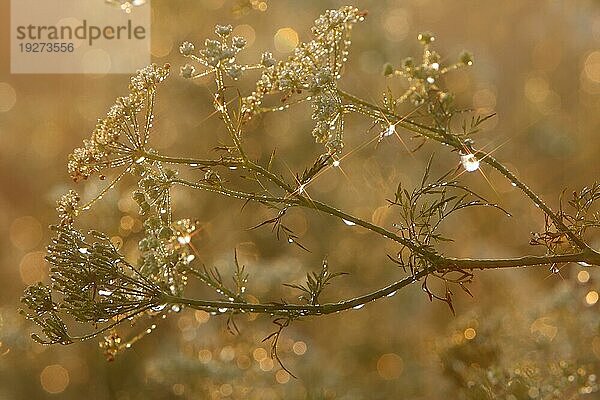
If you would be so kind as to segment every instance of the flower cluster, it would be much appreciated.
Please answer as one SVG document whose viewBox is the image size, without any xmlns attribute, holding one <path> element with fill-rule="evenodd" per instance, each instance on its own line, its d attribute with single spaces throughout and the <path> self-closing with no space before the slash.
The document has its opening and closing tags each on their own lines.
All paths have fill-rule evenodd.
<svg viewBox="0 0 600 400">
<path fill-rule="evenodd" d="M 67 194 L 63 195 L 57 202 L 57 206 L 56 208 L 61 225 L 72 225 L 79 212 L 78 205 L 80 197 L 75 191 L 71 190 Z"/>
<path fill-rule="evenodd" d="M 384 97 L 384 105 L 387 112 L 395 114 L 398 104 L 407 103 L 417 108 L 414 112 L 416 116 L 422 116 L 430 119 L 432 124 L 438 129 L 450 133 L 450 121 L 456 113 L 453 103 L 454 94 L 442 88 L 441 81 L 443 76 L 450 71 L 473 64 L 473 56 L 467 52 L 463 52 L 456 63 L 449 65 L 444 65 L 440 54 L 433 50 L 431 45 L 435 40 L 435 36 L 429 32 L 419 34 L 417 38 L 423 47 L 422 60 L 419 62 L 409 56 L 402 61 L 400 68 L 396 69 L 389 63 L 384 66 L 383 73 L 387 76 L 399 76 L 405 79 L 408 87 L 397 99 L 389 93 Z M 383 126 L 382 138 L 394 133 L 395 127 L 390 125 L 388 121 L 378 120 Z M 465 127 L 465 134 L 473 133 L 477 126 L 471 126 L 471 131 L 467 132 Z"/>
<path fill-rule="evenodd" d="M 204 48 L 200 49 L 195 55 L 195 46 L 189 42 L 182 43 L 180 47 L 180 53 L 185 56 L 209 69 L 197 75 L 194 65 L 187 64 L 182 67 L 180 71 L 182 76 L 189 79 L 200 77 L 219 70 L 235 80 L 239 79 L 244 71 L 252 66 L 241 65 L 236 62 L 236 56 L 246 45 L 246 40 L 240 36 L 231 36 L 233 29 L 231 25 L 216 25 L 215 32 L 219 39 L 205 39 Z"/>
<path fill-rule="evenodd" d="M 174 295 L 181 295 L 187 282 L 186 268 L 195 258 L 190 246 L 192 236 L 197 230 L 197 224 L 188 219 L 180 220 L 170 224 L 166 224 L 159 218 L 151 216 L 144 222 L 145 234 L 143 239 L 139 241 L 140 258 L 138 263 L 140 267 L 140 272 L 168 292 Z"/>
<path fill-rule="evenodd" d="M 122 339 L 116 330 L 111 330 L 108 335 L 105 336 L 103 341 L 99 343 L 99 347 L 103 350 L 105 356 L 108 361 L 114 361 L 118 353 L 121 349 L 123 345 L 123 340 Z"/>
<path fill-rule="evenodd" d="M 140 208 L 140 214 L 145 215 L 150 214 L 151 210 L 155 211 L 166 224 L 170 223 L 171 216 L 170 207 L 171 198 L 170 191 L 172 184 L 171 180 L 176 177 L 177 171 L 172 169 L 163 167 L 159 161 L 152 163 L 137 163 L 133 166 L 133 170 L 136 175 L 141 178 L 138 182 L 139 189 L 133 193 L 133 198 Z"/>
<path fill-rule="evenodd" d="M 341 101 L 336 92 L 336 81 L 341 78 L 342 69 L 347 60 L 350 42 L 350 32 L 354 24 L 364 19 L 365 13 L 352 6 L 345 6 L 337 10 L 328 10 L 316 20 L 312 30 L 315 37 L 312 41 L 300 44 L 286 61 L 274 63 L 269 53 L 263 56 L 263 63 L 266 68 L 257 83 L 255 91 L 251 95 L 244 98 L 242 104 L 242 113 L 247 119 L 261 112 L 261 107 L 265 96 L 269 94 L 282 93 L 287 97 L 307 91 L 312 96 L 314 112 L 313 117 L 318 123 L 313 133 L 317 141 L 324 143 L 332 153 L 341 150 L 341 120 L 342 116 Z"/>
<path fill-rule="evenodd" d="M 47 261 L 53 266 L 52 273 L 53 288 L 63 295 L 62 307 L 79 322 L 105 322 L 116 316 L 124 316 L 134 311 L 150 306 L 161 293 L 157 286 L 132 270 L 126 271 L 129 267 L 110 240 L 98 232 L 90 232 L 97 241 L 88 242 L 82 233 L 71 228 L 55 227 L 56 235 L 48 249 Z"/>
<path fill-rule="evenodd" d="M 32 313 L 28 314 L 23 310 L 20 311 L 25 317 L 38 325 L 42 330 L 42 332 L 46 338 L 44 339 L 35 333 L 31 335 L 32 339 L 39 343 L 47 344 L 58 343 L 66 345 L 73 342 L 71 338 L 67 332 L 67 328 L 63 321 L 58 317 L 57 312 L 60 306 L 52 300 L 52 288 L 40 282 L 27 288 L 21 300 L 29 309 Z"/>
<path fill-rule="evenodd" d="M 447 102 L 451 100 L 451 95 L 440 88 L 439 83 L 440 78 L 448 72 L 463 66 L 469 66 L 473 64 L 473 58 L 471 54 L 467 52 L 463 52 L 459 58 L 459 62 L 448 66 L 443 66 L 440 54 L 431 49 L 431 45 L 435 40 L 435 36 L 429 32 L 418 34 L 418 39 L 423 47 L 422 62 L 418 63 L 411 57 L 404 59 L 400 69 L 394 70 L 388 66 L 384 72 L 386 74 L 394 74 L 405 78 L 409 86 L 405 93 L 398 99 L 401 102 L 408 101 L 414 105 L 419 106 L 431 100 L 432 96 L 437 96 L 438 102 Z"/>
<path fill-rule="evenodd" d="M 342 101 L 334 91 L 325 91 L 315 96 L 312 105 L 313 110 L 312 117 L 315 123 L 312 133 L 318 143 L 325 143 L 328 150 L 333 154 L 342 150 L 343 144 L 343 130 Z"/>
<path fill-rule="evenodd" d="M 138 272 L 134 267 L 127 263 L 107 237 L 96 231 L 89 233 L 96 240 L 90 243 L 81 232 L 69 226 L 52 226 L 56 234 L 48 248 L 47 260 L 51 265 L 51 288 L 40 284 L 29 287 L 21 301 L 33 312 L 28 317 L 41 327 L 46 339 L 37 338 L 38 342 L 70 344 L 74 339 L 84 339 L 88 337 L 70 337 L 66 332 L 66 326 L 58 315 L 58 311 L 64 311 L 78 322 L 97 324 L 107 323 L 113 319 L 118 320 L 132 318 L 160 304 L 160 299 L 163 293 L 159 286 Z M 55 302 L 52 298 L 52 291 L 61 295 L 60 302 Z"/>
<path fill-rule="evenodd" d="M 104 169 L 128 164 L 135 158 L 135 151 L 144 147 L 147 142 L 149 131 L 152 125 L 154 101 L 156 86 L 166 78 L 169 72 L 169 64 L 162 67 L 153 64 L 140 70 L 131 78 L 128 95 L 124 97 L 119 97 L 109 110 L 106 117 L 99 120 L 93 133 L 91 139 L 83 139 L 84 147 L 76 148 L 69 157 L 68 166 L 69 173 L 74 181 L 80 181 Z M 143 109 L 147 109 L 143 121 L 138 121 L 138 115 Z M 122 140 L 123 135 L 127 138 L 128 143 Z"/>
</svg>

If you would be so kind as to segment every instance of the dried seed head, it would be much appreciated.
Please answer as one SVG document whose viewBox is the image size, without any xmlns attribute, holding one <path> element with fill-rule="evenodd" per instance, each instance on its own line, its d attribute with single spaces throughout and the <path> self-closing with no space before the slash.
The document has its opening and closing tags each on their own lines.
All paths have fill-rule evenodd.
<svg viewBox="0 0 600 400">
<path fill-rule="evenodd" d="M 195 48 L 195 47 L 191 42 L 187 42 L 187 41 L 181 44 L 179 48 L 181 54 L 185 56 L 188 56 L 192 54 Z"/>
<path fill-rule="evenodd" d="M 186 64 L 180 68 L 180 74 L 183 78 L 187 79 L 191 79 L 193 76 L 195 72 L 195 68 L 194 66 L 189 64 Z"/>
<path fill-rule="evenodd" d="M 232 32 L 234 28 L 230 25 L 216 25 L 215 30 L 215 34 L 223 38 L 227 38 Z"/>
<path fill-rule="evenodd" d="M 80 200 L 80 197 L 75 191 L 71 190 L 66 194 L 64 195 L 57 202 L 57 206 L 56 208 L 59 218 L 61 225 L 72 225 L 74 220 L 78 214 L 78 204 Z"/>
<path fill-rule="evenodd" d="M 155 92 L 156 86 L 168 76 L 170 67 L 167 63 L 162 67 L 153 64 L 137 71 L 130 81 L 128 96 L 117 98 L 114 105 L 110 108 L 105 118 L 99 120 L 92 134 L 90 139 L 84 139 L 84 146 L 76 149 L 69 155 L 68 168 L 69 173 L 74 181 L 80 181 L 104 169 L 126 164 L 134 154 L 128 154 L 125 158 L 122 154 L 127 154 L 127 149 L 142 147 L 147 140 L 151 126 Z M 148 109 L 145 119 L 145 124 L 139 123 L 137 115 L 145 109 Z M 122 140 L 123 136 L 127 137 L 128 143 L 127 147 L 123 146 Z M 110 157 L 118 151 L 119 157 Z"/>
</svg>

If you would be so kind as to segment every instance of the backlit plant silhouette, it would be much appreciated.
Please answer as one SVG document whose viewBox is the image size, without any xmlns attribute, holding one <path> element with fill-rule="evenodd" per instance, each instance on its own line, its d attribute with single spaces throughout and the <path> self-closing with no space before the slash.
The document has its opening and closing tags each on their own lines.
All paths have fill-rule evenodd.
<svg viewBox="0 0 600 400">
<path fill-rule="evenodd" d="M 73 190 L 58 200 L 59 223 L 52 228 L 55 233 L 46 258 L 52 266 L 50 285 L 40 283 L 26 289 L 23 302 L 29 310 L 23 313 L 41 327 L 41 334 L 32 335 L 38 342 L 67 344 L 99 336 L 104 337 L 101 346 L 109 359 L 155 328 L 154 321 L 186 307 L 226 317 L 229 330 L 237 331 L 235 316 L 245 313 L 267 314 L 277 326 L 270 337 L 273 358 L 277 359 L 277 342 L 283 330 L 296 320 L 360 308 L 368 303 L 389 296 L 410 285 L 419 284 L 430 299 L 445 302 L 453 312 L 454 289 L 468 290 L 476 270 L 543 266 L 556 273 L 567 263 L 600 266 L 600 253 L 588 245 L 589 230 L 600 227 L 597 203 L 600 198 L 600 183 L 575 191 L 555 211 L 489 152 L 477 147 L 472 136 L 491 115 L 466 117 L 464 111 L 455 107 L 452 94 L 441 87 L 442 75 L 473 64 L 473 57 L 465 51 L 454 64 L 445 65 L 444 59 L 432 48 L 435 38 L 430 32 L 418 35 L 423 51 L 422 58 L 403 60 L 398 68 L 383 66 L 388 79 L 402 79 L 406 84 L 405 92 L 386 91 L 379 103 L 369 102 L 339 88 L 338 83 L 343 77 L 351 45 L 350 31 L 365 19 L 366 13 L 349 6 L 326 12 L 315 21 L 312 41 L 300 44 L 287 59 L 277 60 L 267 51 L 256 64 L 242 64 L 236 57 L 246 44 L 244 38 L 232 36 L 232 26 L 216 26 L 214 39 L 207 39 L 200 49 L 187 41 L 180 46 L 180 53 L 190 61 L 181 68 L 181 77 L 192 80 L 208 76 L 214 78 L 213 97 L 209 99 L 229 136 L 228 144 L 215 144 L 220 155 L 214 158 L 163 155 L 153 148 L 153 110 L 160 89 L 170 73 L 170 65 L 145 67 L 132 77 L 127 96 L 119 97 L 82 146 L 69 156 L 68 171 L 76 183 L 116 170 L 116 176 L 94 200 L 84 204 Z M 232 277 L 224 277 L 217 269 L 198 265 L 191 243 L 199 226 L 191 219 L 174 219 L 170 192 L 175 185 L 235 198 L 242 204 L 257 202 L 272 211 L 272 218 L 257 222 L 256 228 L 269 226 L 278 238 L 305 248 L 286 223 L 287 212 L 295 207 L 316 211 L 318 216 L 361 227 L 395 243 L 397 250 L 387 257 L 400 268 L 387 286 L 360 296 L 327 303 L 321 301 L 320 294 L 343 273 L 329 270 L 334 261 L 324 260 L 320 270 L 308 272 L 305 284 L 286 284 L 299 291 L 299 301 L 276 299 L 257 303 L 247 290 L 250 277 L 234 257 L 235 271 Z M 443 151 L 455 152 L 458 166 L 450 164 L 443 176 L 432 176 L 430 160 L 418 186 L 408 187 L 401 183 L 389 190 L 389 203 L 395 219 L 393 226 L 378 226 L 307 194 L 307 189 L 325 170 L 342 167 L 346 119 L 354 113 L 370 120 L 379 131 L 372 142 L 403 135 L 417 143 L 415 153 L 426 142 L 439 142 Z M 471 259 L 442 254 L 438 244 L 452 239 L 439 231 L 448 216 L 476 207 L 491 207 L 510 216 L 500 205 L 491 203 L 461 182 L 461 173 L 478 171 L 483 168 L 495 169 L 542 212 L 546 230 L 533 234 L 530 244 L 544 250 L 516 258 Z M 288 112 L 301 103 L 311 104 L 314 123 L 312 134 L 323 151 L 315 160 L 306 160 L 306 169 L 290 180 L 278 171 L 275 151 L 267 160 L 252 160 L 245 148 L 245 127 L 249 120 L 260 118 L 263 114 Z M 144 221 L 144 236 L 139 243 L 139 260 L 126 260 L 117 245 L 99 231 L 84 232 L 75 225 L 79 215 L 86 212 L 127 174 L 138 182 L 132 194 Z M 215 291 L 215 298 L 194 298 L 184 290 L 188 281 L 194 278 Z M 143 326 L 140 334 L 129 340 L 120 337 L 118 327 L 133 322 Z M 240 93 L 235 81 L 259 77 L 252 93 Z M 72 333 L 72 322 L 89 325 L 91 333 L 80 335 Z M 198 177 L 189 180 L 179 176 L 182 169 L 192 170 Z"/>
</svg>

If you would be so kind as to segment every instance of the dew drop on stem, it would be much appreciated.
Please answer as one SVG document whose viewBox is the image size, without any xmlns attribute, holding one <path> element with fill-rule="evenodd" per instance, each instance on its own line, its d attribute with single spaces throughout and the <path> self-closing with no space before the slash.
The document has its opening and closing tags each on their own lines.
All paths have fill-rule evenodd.
<svg viewBox="0 0 600 400">
<path fill-rule="evenodd" d="M 152 307 L 152 310 L 156 312 L 158 312 L 163 311 L 166 307 L 168 305 L 164 304 L 160 304 L 162 305 L 159 305 Z"/>
<path fill-rule="evenodd" d="M 468 172 L 473 172 L 479 169 L 480 165 L 480 161 L 476 158 L 474 154 L 468 153 L 470 154 L 461 154 L 460 157 L 460 161 L 464 169 Z"/>
<path fill-rule="evenodd" d="M 383 133 L 383 137 L 388 137 L 394 135 L 396 132 L 396 128 L 395 124 L 390 124 Z"/>
</svg>

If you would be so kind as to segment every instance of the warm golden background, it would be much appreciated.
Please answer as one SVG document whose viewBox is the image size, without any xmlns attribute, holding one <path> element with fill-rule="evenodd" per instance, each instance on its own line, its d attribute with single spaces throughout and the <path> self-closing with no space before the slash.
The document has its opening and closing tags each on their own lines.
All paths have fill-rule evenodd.
<svg viewBox="0 0 600 400">
<path fill-rule="evenodd" d="M 536 350 L 542 334 L 548 356 L 582 358 L 597 364 L 600 357 L 597 282 L 579 273 L 580 266 L 567 266 L 554 276 L 546 269 L 479 273 L 472 287 L 474 299 L 457 292 L 456 317 L 442 304 L 430 304 L 418 285 L 357 311 L 294 323 L 283 338 L 281 356 L 300 379 L 292 379 L 265 356 L 267 346 L 260 341 L 273 329 L 268 319 L 240 320 L 241 334 L 234 337 L 225 331 L 225 320 L 183 310 L 110 364 L 104 360 L 95 341 L 63 347 L 42 347 L 28 339 L 33 326 L 16 313 L 24 286 L 48 277 L 43 257 L 57 196 L 72 187 L 65 168 L 67 154 L 91 133 L 97 118 L 103 116 L 116 97 L 126 92 L 127 75 L 11 75 L 9 67 L 9 0 L 2 0 L 0 8 L 0 283 L 0 399 L 114 399 L 219 398 L 294 399 L 425 399 L 460 398 L 460 387 L 467 385 L 452 368 L 462 362 L 475 368 L 493 356 L 469 353 L 513 336 Z M 416 35 L 425 30 L 436 32 L 435 48 L 452 62 L 463 48 L 476 54 L 474 67 L 448 75 L 447 86 L 457 94 L 457 103 L 484 112 L 497 111 L 476 143 L 491 150 L 554 207 L 563 188 L 569 192 L 600 178 L 600 23 L 599 2 L 590 0 L 498 1 L 453 0 L 355 1 L 355 6 L 370 11 L 367 20 L 354 28 L 350 61 L 341 87 L 377 102 L 387 84 L 399 91 L 400 83 L 383 79 L 380 68 L 386 61 L 398 65 L 405 56 L 420 56 Z M 195 239 L 203 262 L 229 270 L 235 247 L 251 275 L 249 288 L 264 300 L 295 296 L 279 284 L 299 281 L 307 270 L 316 270 L 326 255 L 333 270 L 352 272 L 324 294 L 331 301 L 368 291 L 403 276 L 385 257 L 396 249 L 372 234 L 308 211 L 293 211 L 289 221 L 311 253 L 277 241 L 267 228 L 251 231 L 245 229 L 272 214 L 253 206 L 240 213 L 241 203 L 204 193 L 176 193 L 175 214 L 200 220 L 204 233 Z M 347 3 L 339 1 L 152 0 L 152 53 L 155 63 L 171 63 L 176 71 L 185 62 L 177 48 L 184 39 L 200 44 L 217 23 L 229 23 L 248 40 L 247 60 L 256 60 L 262 51 L 272 49 L 276 58 L 284 58 L 296 39 L 309 40 L 311 23 L 323 10 Z M 429 145 L 411 157 L 400 143 L 392 140 L 357 151 L 342 162 L 345 175 L 331 169 L 308 192 L 386 227 L 394 222 L 393 211 L 385 206 L 400 179 L 408 186 L 417 182 L 430 152 L 435 151 L 437 173 L 457 166 L 457 155 Z M 513 256 L 541 251 L 528 246 L 530 232 L 542 229 L 542 215 L 502 178 L 484 167 L 489 183 L 477 172 L 462 178 L 516 215 L 511 220 L 489 210 L 463 214 L 444 229 L 457 240 L 444 250 L 455 256 Z M 165 154 L 204 157 L 221 140 L 226 140 L 226 132 L 211 114 L 213 106 L 204 82 L 194 85 L 174 75 L 159 91 L 153 145 Z M 322 148 L 312 142 L 310 110 L 304 107 L 267 117 L 250 125 L 246 140 L 254 157 L 267 154 L 275 147 L 292 170 L 301 171 Z M 84 223 L 125 239 L 124 250 L 133 256 L 140 223 L 125 183 L 103 201 Z M 346 125 L 347 150 L 355 148 L 376 134 L 364 118 L 351 117 Z M 507 368 L 528 355 L 517 348 L 496 363 Z M 96 180 L 75 189 L 90 199 L 102 183 Z M 592 330 L 579 330 L 578 314 L 588 319 Z M 490 320 L 497 321 L 501 329 L 485 329 Z M 596 235 L 591 243 L 599 249 L 600 236 Z"/>
</svg>

